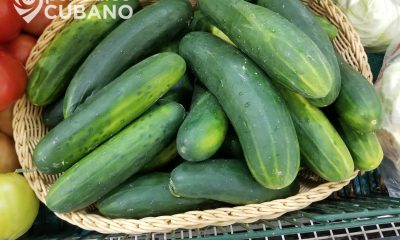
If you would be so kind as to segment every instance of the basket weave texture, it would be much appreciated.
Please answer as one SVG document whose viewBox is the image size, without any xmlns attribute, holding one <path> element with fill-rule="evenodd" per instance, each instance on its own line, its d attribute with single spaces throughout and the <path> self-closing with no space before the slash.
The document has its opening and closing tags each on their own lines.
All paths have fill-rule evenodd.
<svg viewBox="0 0 400 240">
<path fill-rule="evenodd" d="M 284 199 L 276 200 L 259 204 L 253 204 L 242 206 L 201 211 L 193 211 L 169 216 L 151 217 L 138 220 L 128 219 L 109 219 L 97 214 L 89 209 L 64 214 L 56 213 L 58 217 L 81 228 L 107 234 L 114 233 L 139 234 L 154 232 L 169 232 L 181 228 L 190 229 L 201 228 L 207 226 L 224 226 L 236 223 L 250 223 L 262 219 L 270 219 L 278 217 L 286 213 L 304 208 L 313 203 L 326 198 L 349 183 L 349 181 L 357 175 L 357 170 L 350 179 L 340 182 L 319 183 L 311 180 L 302 180 L 300 194 Z M 15 104 L 13 126 L 17 153 L 26 178 L 39 199 L 44 203 L 49 187 L 57 179 L 58 175 L 47 175 L 34 170 L 34 165 L 32 161 L 32 153 L 39 140 L 46 134 L 47 130 L 42 121 L 41 113 L 42 109 L 31 104 L 25 96 Z M 343 13 L 329 0 L 304 0 L 305 4 L 318 14 L 326 17 L 339 29 L 339 33 L 334 42 L 335 47 L 350 64 L 372 82 L 372 74 L 363 48 L 357 34 Z M 46 47 L 53 39 L 72 19 L 64 20 L 57 17 L 47 28 L 33 49 L 26 65 L 29 75 L 41 54 Z M 74 0 L 71 4 L 89 7 L 97 0 Z M 142 1 L 144 6 L 155 0 Z"/>
</svg>

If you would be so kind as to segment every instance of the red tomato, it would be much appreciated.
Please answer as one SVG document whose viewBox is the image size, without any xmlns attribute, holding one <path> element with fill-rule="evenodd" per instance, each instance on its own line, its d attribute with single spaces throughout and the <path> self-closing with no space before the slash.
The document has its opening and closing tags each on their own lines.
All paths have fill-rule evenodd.
<svg viewBox="0 0 400 240">
<path fill-rule="evenodd" d="M 7 54 L 3 52 L 0 52 L 0 111 L 4 110 L 8 107 L 23 95 L 25 88 L 27 80 L 27 74 L 25 69 L 21 62 Z"/>
<path fill-rule="evenodd" d="M 0 43 L 6 42 L 11 40 L 13 39 L 18 35 L 22 28 L 25 23 L 22 18 L 17 12 L 15 9 L 13 3 L 15 2 L 12 0 L 0 0 Z"/>
<path fill-rule="evenodd" d="M 46 6 L 51 5 L 55 6 L 54 7 L 48 8 L 48 14 L 51 16 L 57 16 L 59 12 L 60 6 L 64 7 L 68 5 L 69 1 L 70 0 L 50 0 L 48 1 L 42 0 L 44 3 L 42 7 L 39 12 L 32 21 L 26 24 L 23 29 L 25 31 L 36 36 L 40 36 L 43 32 L 45 28 L 49 25 L 52 20 L 46 17 Z M 39 2 L 39 0 L 33 0 L 35 1 L 34 5 L 30 6 L 32 8 L 36 8 Z"/>
<path fill-rule="evenodd" d="M 0 50 L 2 50 L 14 57 L 20 61 L 24 64 L 25 64 L 30 53 L 35 44 L 36 44 L 37 40 L 36 38 L 28 34 L 24 34 L 22 33 L 19 35 L 13 40 L 1 46 L 0 45 Z"/>
</svg>

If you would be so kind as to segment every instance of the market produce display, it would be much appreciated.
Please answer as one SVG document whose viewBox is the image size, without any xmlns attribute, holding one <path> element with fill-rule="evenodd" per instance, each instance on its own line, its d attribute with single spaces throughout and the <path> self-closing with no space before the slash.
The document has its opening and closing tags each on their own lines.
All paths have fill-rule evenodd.
<svg viewBox="0 0 400 240">
<path fill-rule="evenodd" d="M 46 205 L 53 211 L 62 213 L 80 210 L 92 206 L 98 214 L 111 218 L 139 218 L 173 214 L 193 210 L 200 210 L 263 202 L 290 197 L 299 193 L 298 174 L 302 166 L 326 181 L 343 181 L 348 179 L 355 169 L 368 170 L 376 168 L 382 159 L 382 151 L 374 132 L 382 123 L 382 107 L 379 97 L 369 82 L 336 53 L 330 40 L 336 35 L 335 27 L 318 18 L 298 0 L 247 2 L 243 0 L 198 0 L 199 7 L 195 12 L 186 0 L 161 0 L 155 4 L 137 11 L 130 19 L 97 23 L 85 19 L 72 22 L 64 28 L 42 54 L 29 79 L 27 95 L 34 105 L 46 105 L 42 120 L 50 130 L 34 148 L 33 161 L 38 171 L 47 174 L 62 173 L 51 187 L 46 198 Z M 80 36 L 82 29 L 95 28 L 92 36 Z M 129 4 L 138 8 L 138 1 L 130 0 Z M 78 41 L 82 48 L 75 52 Z M 110 4 L 107 0 L 98 4 Z M 68 36 L 68 41 L 60 41 Z"/>
<path fill-rule="evenodd" d="M 7 0 L 0 0 L 0 239 L 17 239 L 26 233 L 32 226 L 38 213 L 39 206 L 39 202 L 25 177 L 15 172 L 21 168 L 16 151 L 15 146 L 12 123 L 13 119 L 13 111 L 16 101 L 23 96 L 27 82 L 28 76 L 24 66 L 32 49 L 37 42 L 37 38 L 23 30 L 26 25 L 25 21 L 18 13 L 15 8 L 15 2 Z"/>
<path fill-rule="evenodd" d="M 314 99 L 310 99 L 310 102 L 319 107 L 323 107 L 329 105 L 334 102 L 339 94 L 341 86 L 341 79 L 339 66 L 335 56 L 335 52 L 328 36 L 320 26 L 317 19 L 301 1 L 286 1 L 283 4 L 281 0 L 258 0 L 257 4 L 268 8 L 284 17 L 308 35 L 311 39 L 319 48 L 326 58 L 332 71 L 333 76 L 332 77 L 333 84 L 327 95 L 321 98 Z"/>
<path fill-rule="evenodd" d="M 99 145 L 117 133 L 133 120 L 140 116 L 175 84 L 183 75 L 186 69 L 186 65 L 183 59 L 175 53 L 160 53 L 144 60 L 126 71 L 119 77 L 100 91 L 89 100 L 84 103 L 75 114 L 66 119 L 48 133 L 35 148 L 33 159 L 37 167 L 42 171 L 46 173 L 60 173 L 66 170 Z"/>
<path fill-rule="evenodd" d="M 331 90 L 334 84 L 333 66 L 331 66 L 322 52 L 309 36 L 287 20 L 271 10 L 240 0 L 221 0 L 217 1 L 211 0 L 199 1 L 199 9 L 214 22 L 238 47 L 263 68 L 273 80 L 309 98 L 321 98 L 326 96 Z"/>
<path fill-rule="evenodd" d="M 87 18 L 74 21 L 60 33 L 57 37 L 41 56 L 41 57 L 30 76 L 30 80 L 27 89 L 27 96 L 32 103 L 38 105 L 45 105 L 51 103 L 62 95 L 65 91 L 76 69 L 80 66 L 82 62 L 96 45 L 112 30 L 122 21 L 121 17 L 104 19 L 100 18 Z M 97 5 L 99 12 L 105 8 L 113 6 L 117 8 L 127 4 L 136 10 L 139 6 L 138 0 L 123 1 L 123 0 L 117 1 L 103 1 Z"/>
<path fill-rule="evenodd" d="M 237 133 L 249 168 L 256 180 L 265 187 L 279 189 L 288 186 L 296 177 L 300 164 L 300 159 L 298 143 L 294 127 L 287 109 L 283 101 L 276 92 L 271 84 L 269 79 L 256 64 L 237 49 L 208 33 L 194 32 L 183 37 L 180 46 L 180 52 L 199 79 L 216 97 L 229 118 Z"/>
<path fill-rule="evenodd" d="M 64 173 L 51 188 L 46 199 L 48 207 L 52 210 L 58 212 L 67 212 L 81 209 L 93 203 L 134 174 L 139 171 L 141 167 L 150 162 L 159 152 L 165 148 L 172 139 L 183 119 L 185 114 L 183 107 L 177 103 L 171 102 L 154 108 L 128 126 L 122 131 L 88 155 Z"/>
<path fill-rule="evenodd" d="M 95 48 L 75 74 L 67 90 L 64 102 L 64 117 L 69 117 L 76 109 L 81 104 L 90 96 L 94 94 L 102 88 L 128 68 L 150 54 L 150 55 L 159 49 L 161 44 L 169 42 L 186 30 L 192 15 L 192 9 L 188 2 L 180 0 L 172 0 L 168 1 L 161 1 L 142 10 L 116 28 Z M 106 58 L 103 56 L 106 52 Z"/>
</svg>

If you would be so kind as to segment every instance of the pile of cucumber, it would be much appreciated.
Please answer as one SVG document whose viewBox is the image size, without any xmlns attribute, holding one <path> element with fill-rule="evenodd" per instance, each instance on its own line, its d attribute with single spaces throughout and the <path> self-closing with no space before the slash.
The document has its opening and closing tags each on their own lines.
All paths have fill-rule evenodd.
<svg viewBox="0 0 400 240">
<path fill-rule="evenodd" d="M 57 212 L 68 212 L 83 209 L 94 204 L 102 215 L 113 218 L 139 218 L 179 213 L 186 211 L 265 202 L 294 195 L 299 191 L 298 171 L 301 167 L 309 169 L 327 181 L 340 181 L 349 178 L 355 169 L 367 171 L 377 168 L 383 157 L 382 150 L 374 132 L 382 122 L 382 106 L 373 86 L 335 51 L 331 42 L 338 30 L 326 20 L 317 17 L 299 0 L 258 0 L 252 3 L 242 0 L 201 0 L 195 13 L 187 0 L 163 0 L 140 10 L 138 0 L 102 1 L 99 6 L 111 4 L 129 4 L 138 11 L 128 20 L 115 19 L 106 21 L 93 19 L 75 20 L 63 29 L 42 55 L 30 78 L 27 95 L 33 104 L 44 106 L 43 119 L 50 131 L 36 146 L 33 157 L 36 168 L 46 174 L 64 173 L 51 187 L 46 199 L 48 208 Z"/>
</svg>

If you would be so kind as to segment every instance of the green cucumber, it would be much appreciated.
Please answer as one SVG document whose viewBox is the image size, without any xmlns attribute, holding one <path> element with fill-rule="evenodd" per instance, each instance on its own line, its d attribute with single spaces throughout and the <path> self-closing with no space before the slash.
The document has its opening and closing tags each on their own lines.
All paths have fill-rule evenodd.
<svg viewBox="0 0 400 240">
<path fill-rule="evenodd" d="M 27 88 L 27 95 L 29 100 L 36 105 L 45 105 L 53 102 L 63 94 L 67 87 L 76 70 L 84 60 L 90 52 L 98 43 L 102 39 L 122 21 L 118 15 L 116 18 L 106 18 L 106 19 L 94 17 L 74 20 L 58 34 L 41 55 L 40 59 L 36 64 L 30 76 Z M 139 8 L 139 0 L 106 0 L 95 5 L 99 12 L 103 12 L 103 8 L 111 8 L 113 7 L 123 9 L 121 6 L 128 5 L 135 11 Z"/>
<path fill-rule="evenodd" d="M 383 113 L 381 100 L 374 88 L 372 84 L 367 81 L 361 74 L 354 69 L 337 53 L 337 58 L 340 66 L 342 77 L 342 88 L 338 97 L 334 104 L 334 107 L 340 119 L 341 119 L 350 127 L 361 132 L 370 132 L 376 130 L 381 124 L 383 120 Z"/>
<path fill-rule="evenodd" d="M 355 168 L 364 171 L 370 171 L 375 169 L 379 166 L 383 159 L 383 151 L 377 136 L 374 132 L 365 133 L 361 133 L 356 131 L 348 126 L 342 121 L 338 121 L 337 128 L 342 137 L 350 151 L 354 160 Z"/>
<path fill-rule="evenodd" d="M 310 102 L 318 107 L 324 107 L 333 103 L 339 94 L 341 85 L 341 78 L 339 66 L 335 55 L 335 51 L 330 41 L 329 37 L 322 28 L 314 15 L 304 4 L 301 0 L 257 0 L 257 4 L 267 8 L 279 14 L 295 25 L 310 37 L 310 38 L 319 48 L 328 62 L 329 73 L 332 73 L 333 86 L 326 97 L 315 99 L 311 99 Z M 308 46 L 303 45 L 305 49 Z"/>
<path fill-rule="evenodd" d="M 194 163 L 188 162 L 183 163 L 173 170 L 171 174 L 170 184 L 169 184 L 171 193 L 177 197 L 181 197 L 206 199 L 210 199 L 231 204 L 240 205 L 256 203 L 260 203 L 277 199 L 284 198 L 294 195 L 299 192 L 299 185 L 298 181 L 294 181 L 291 185 L 285 188 L 277 190 L 267 189 L 255 181 L 243 161 L 232 159 L 214 159 L 206 161 Z"/>
<path fill-rule="evenodd" d="M 182 104 L 186 107 L 190 106 L 190 104 L 193 92 L 193 83 L 188 73 L 185 73 L 184 75 L 175 86 L 172 87 L 169 92 L 168 92 L 161 98 L 165 100 L 178 102 Z M 162 47 L 160 52 L 173 52 L 178 53 L 179 51 L 179 43 L 181 38 L 180 36 L 179 40 L 176 40 L 169 43 L 163 47 Z"/>
<path fill-rule="evenodd" d="M 173 39 L 183 31 L 188 28 L 192 15 L 192 10 L 191 6 L 187 1 L 181 0 L 162 0 L 157 3 L 145 8 L 137 13 L 131 18 L 120 25 L 105 38 L 93 51 L 82 65 L 74 76 L 67 90 L 64 103 L 64 118 L 69 117 L 76 109 L 81 104 L 89 97 L 101 89 L 117 77 L 128 68 L 140 60 L 158 50 L 160 45 Z"/>
<path fill-rule="evenodd" d="M 78 210 L 86 207 L 98 200 L 106 194 L 125 181 L 131 176 L 136 173 L 158 153 L 170 143 L 177 131 L 179 126 L 184 119 L 185 111 L 181 104 L 171 102 L 154 108 L 143 115 L 112 138 L 90 153 L 79 162 L 66 171 L 51 187 L 46 198 L 46 204 L 52 211 L 59 212 L 68 212 Z"/>
<path fill-rule="evenodd" d="M 53 103 L 44 107 L 43 114 L 43 122 L 46 127 L 50 129 L 54 128 L 57 125 L 64 120 L 63 115 L 63 98 L 60 99 Z"/>
<path fill-rule="evenodd" d="M 296 177 L 300 164 L 300 152 L 295 130 L 288 111 L 282 99 L 276 92 L 265 73 L 252 61 L 237 49 L 209 33 L 199 32 L 193 32 L 183 38 L 180 45 L 180 53 L 185 59 L 199 79 L 218 100 L 233 125 L 241 143 L 248 166 L 255 179 L 266 188 L 277 189 L 284 188 L 292 183 Z"/>
<path fill-rule="evenodd" d="M 237 135 L 234 130 L 235 129 L 229 128 L 226 136 L 224 142 L 221 147 L 221 152 L 223 155 L 238 159 L 244 159 L 244 156 L 242 148 L 240 144 L 240 142 Z"/>
<path fill-rule="evenodd" d="M 186 107 L 189 105 L 190 106 L 191 97 L 193 92 L 193 85 L 192 81 L 188 75 L 189 74 L 185 73 L 182 78 L 178 81 L 178 83 L 171 88 L 171 89 L 161 98 L 165 100 L 178 102 L 182 104 Z"/>
<path fill-rule="evenodd" d="M 211 33 L 216 36 L 228 43 L 234 46 L 236 45 L 229 39 L 230 38 L 218 28 L 198 10 L 194 11 L 194 16 L 190 26 L 191 31 L 203 31 Z"/>
<path fill-rule="evenodd" d="M 334 25 L 327 19 L 323 16 L 315 16 L 315 17 L 317 21 L 321 27 L 327 34 L 330 40 L 333 41 L 336 37 L 338 34 L 338 30 L 335 25 Z"/>
<path fill-rule="evenodd" d="M 96 205 L 102 215 L 107 217 L 116 218 L 140 218 L 157 216 L 170 215 L 184 212 L 192 210 L 200 210 L 208 208 L 216 204 L 212 201 L 203 199 L 197 199 L 179 198 L 175 197 L 170 193 L 168 185 L 169 184 L 170 174 L 166 173 L 152 173 L 129 180 L 125 183 L 101 199 Z"/>
<path fill-rule="evenodd" d="M 176 140 L 174 139 L 168 146 L 161 151 L 149 162 L 140 170 L 141 173 L 150 172 L 159 169 L 164 166 L 171 162 L 172 160 L 176 158 L 178 154 L 177 151 L 176 144 Z"/>
<path fill-rule="evenodd" d="M 177 137 L 177 147 L 179 155 L 184 159 L 188 161 L 203 161 L 208 159 L 216 153 L 224 141 L 228 126 L 228 120 L 221 106 L 216 98 L 211 93 L 200 86 L 196 84 L 194 96 L 190 111 L 188 115 L 179 129 Z"/>
<path fill-rule="evenodd" d="M 340 181 L 348 179 L 352 174 L 354 170 L 354 164 L 349 151 L 338 133 L 323 112 L 308 102 L 308 100 L 298 94 L 282 88 L 279 88 L 289 110 L 296 129 L 301 151 L 302 160 L 315 174 L 328 181 Z"/>
<path fill-rule="evenodd" d="M 129 69 L 116 80 L 101 90 L 88 101 L 83 104 L 78 111 L 69 118 L 63 121 L 48 133 L 39 143 L 36 147 L 33 154 L 33 159 L 39 170 L 45 173 L 59 173 L 66 170 L 95 148 L 100 144 L 111 137 L 144 112 L 173 86 L 182 76 L 186 69 L 185 61 L 178 55 L 174 53 L 161 53 L 148 58 Z"/>
<path fill-rule="evenodd" d="M 330 66 L 330 63 L 315 43 L 304 33 L 298 28 L 287 20 L 270 10 L 241 0 L 199 0 L 199 4 L 201 12 L 212 20 L 236 45 L 259 65 L 273 80 L 290 89 L 310 98 L 320 98 L 324 97 L 331 91 L 334 81 L 334 76 Z"/>
<path fill-rule="evenodd" d="M 180 39 L 183 37 L 181 36 L 176 39 L 170 42 L 169 42 L 165 45 L 161 47 L 160 52 L 173 52 L 178 53 L 179 51 L 179 47 Z"/>
</svg>

